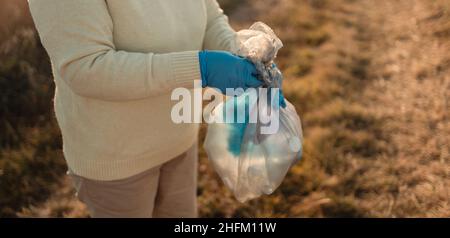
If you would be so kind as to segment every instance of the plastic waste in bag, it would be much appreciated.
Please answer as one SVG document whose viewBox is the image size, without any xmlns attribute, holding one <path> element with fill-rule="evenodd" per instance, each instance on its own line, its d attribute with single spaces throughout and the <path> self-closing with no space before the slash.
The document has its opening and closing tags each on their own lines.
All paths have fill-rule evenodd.
<svg viewBox="0 0 450 238">
<path fill-rule="evenodd" d="M 209 116 L 209 121 L 216 121 L 209 124 L 204 146 L 210 160 L 213 166 L 227 187 L 231 189 L 238 200 L 242 202 L 258 197 L 264 194 L 272 194 L 281 183 L 291 166 L 302 157 L 302 135 L 301 122 L 293 105 L 286 101 L 286 107 L 282 109 L 279 105 L 277 91 L 273 94 L 271 89 L 281 88 L 282 74 L 274 65 L 273 61 L 278 51 L 282 47 L 282 43 L 269 26 L 257 21 L 249 29 L 238 32 L 239 49 L 237 53 L 255 63 L 261 80 L 265 82 L 266 89 L 258 92 L 248 91 L 237 97 L 233 97 L 216 106 Z M 268 115 L 278 115 L 278 117 L 267 117 L 271 120 L 262 122 L 261 114 Z M 277 125 L 277 130 L 268 133 L 263 131 L 273 125 Z"/>
</svg>

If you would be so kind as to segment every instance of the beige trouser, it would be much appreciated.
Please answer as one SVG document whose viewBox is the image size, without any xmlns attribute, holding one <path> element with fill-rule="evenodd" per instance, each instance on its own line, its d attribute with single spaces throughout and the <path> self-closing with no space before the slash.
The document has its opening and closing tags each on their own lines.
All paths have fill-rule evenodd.
<svg viewBox="0 0 450 238">
<path fill-rule="evenodd" d="M 142 218 L 157 217 L 169 218 L 174 217 L 197 217 L 196 191 L 197 181 L 197 144 L 196 144 L 186 152 L 161 165 L 134 176 L 124 179 L 112 181 L 97 181 L 78 176 L 70 172 L 69 173 L 73 180 L 77 193 L 78 198 L 87 205 L 91 217 L 100 217 L 104 218 L 119 217 L 138 217 Z"/>
</svg>

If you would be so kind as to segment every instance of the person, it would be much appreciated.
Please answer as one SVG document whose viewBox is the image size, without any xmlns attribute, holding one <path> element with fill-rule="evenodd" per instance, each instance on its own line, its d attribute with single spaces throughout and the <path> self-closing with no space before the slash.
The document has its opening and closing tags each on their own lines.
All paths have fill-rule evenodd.
<svg viewBox="0 0 450 238">
<path fill-rule="evenodd" d="M 31 13 L 42 42 L 50 57 L 56 87 L 54 100 L 55 114 L 62 134 L 64 155 L 79 198 L 86 205 L 92 217 L 196 217 L 197 143 L 199 124 L 174 124 L 171 119 L 171 109 L 174 103 L 170 98 L 171 90 L 179 87 L 194 88 L 194 80 L 201 80 L 203 87 L 213 87 L 223 91 L 227 88 L 240 88 L 258 87 L 263 84 L 257 78 L 255 66 L 247 60 L 230 53 L 236 50 L 236 32 L 230 27 L 227 17 L 215 0 L 135 0 L 131 1 L 115 0 L 28 0 Z"/>
</svg>

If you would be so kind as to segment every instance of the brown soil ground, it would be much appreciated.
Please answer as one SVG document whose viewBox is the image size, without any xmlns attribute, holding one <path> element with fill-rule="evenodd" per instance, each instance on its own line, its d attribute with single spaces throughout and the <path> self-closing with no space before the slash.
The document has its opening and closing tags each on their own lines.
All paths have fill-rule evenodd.
<svg viewBox="0 0 450 238">
<path fill-rule="evenodd" d="M 371 169 L 365 173 L 374 179 L 390 175 L 394 188 L 392 192 L 379 194 L 374 192 L 360 202 L 371 209 L 371 213 L 377 216 L 407 216 L 446 217 L 450 216 L 450 137 L 450 106 L 449 102 L 450 94 L 450 39 L 438 35 L 448 26 L 448 18 L 445 18 L 443 6 L 432 1 L 410 0 L 401 1 L 366 1 L 367 7 L 372 29 L 376 29 L 371 47 L 373 62 L 372 69 L 374 79 L 372 84 L 363 92 L 364 106 L 373 113 L 386 118 L 383 128 L 390 137 L 390 145 L 395 153 L 378 158 Z"/>
</svg>

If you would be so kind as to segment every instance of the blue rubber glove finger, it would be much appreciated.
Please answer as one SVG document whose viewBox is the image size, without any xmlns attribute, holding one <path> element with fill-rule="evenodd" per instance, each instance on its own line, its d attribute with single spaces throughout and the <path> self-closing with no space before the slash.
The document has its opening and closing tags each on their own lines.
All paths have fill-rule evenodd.
<svg viewBox="0 0 450 238">
<path fill-rule="evenodd" d="M 245 85 L 246 88 L 243 89 L 252 88 L 256 88 L 261 86 L 265 83 L 257 78 L 258 74 L 258 72 L 255 66 L 251 61 L 247 60 L 246 61 L 246 65 L 248 72 L 248 74 L 244 81 Z"/>
<path fill-rule="evenodd" d="M 248 88 L 257 88 L 263 85 L 264 83 L 263 81 L 259 80 L 256 76 L 252 75 L 250 77 L 246 79 L 245 86 Z"/>
<path fill-rule="evenodd" d="M 278 101 L 273 102 L 270 103 L 277 103 L 279 107 L 284 108 L 286 108 L 286 103 L 282 90 L 278 88 L 274 88 L 272 89 L 277 89 L 277 91 L 274 96 L 275 97 L 279 97 L 276 99 L 277 98 L 273 99 L 273 100 L 277 100 L 278 98 Z M 272 90 L 269 90 L 268 93 L 269 100 L 271 100 L 272 101 Z"/>
<path fill-rule="evenodd" d="M 257 76 L 258 74 L 257 68 L 256 67 L 250 60 L 246 59 L 245 60 L 245 67 L 247 67 L 248 73 L 251 75 Z"/>
<path fill-rule="evenodd" d="M 279 93 L 279 103 L 282 108 L 286 108 L 287 105 L 286 102 L 285 98 L 283 94 L 283 92 L 280 88 Z"/>
</svg>

